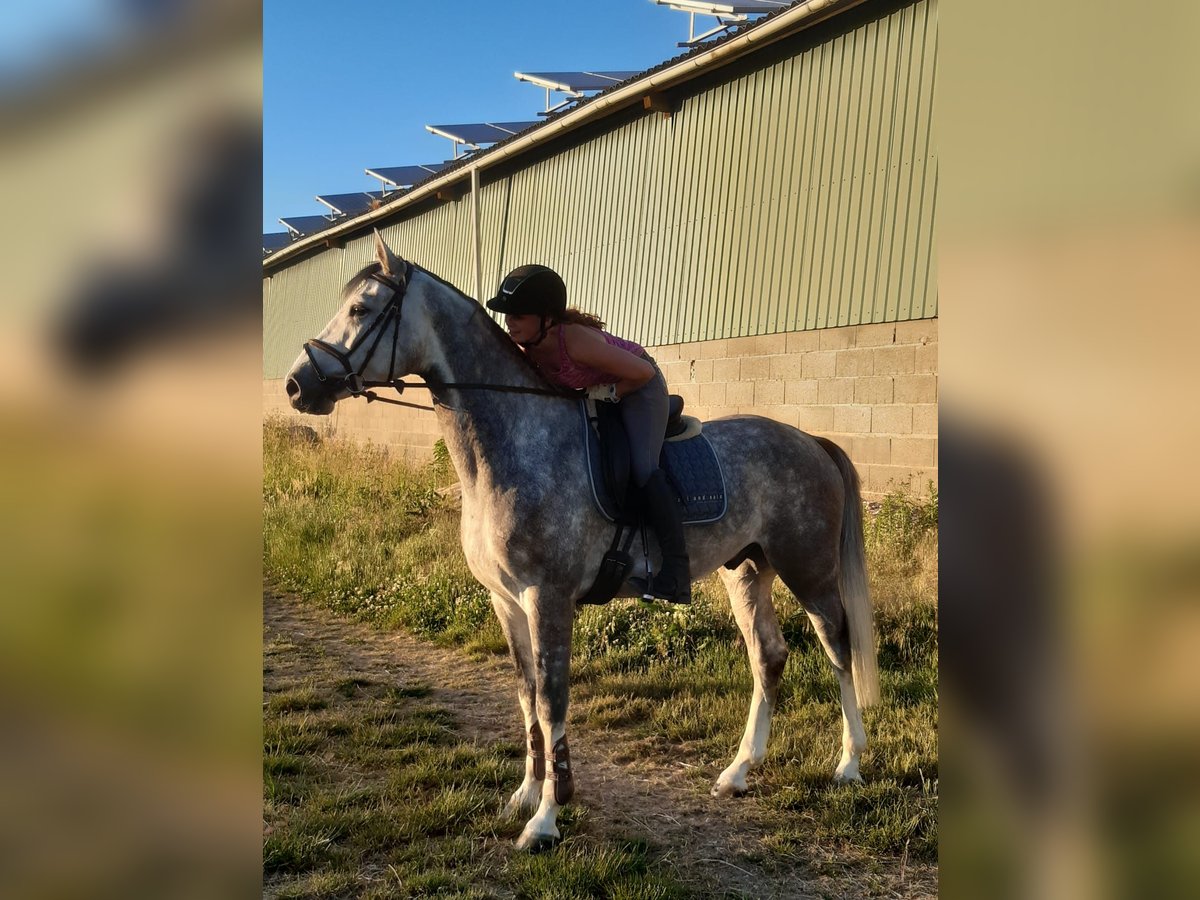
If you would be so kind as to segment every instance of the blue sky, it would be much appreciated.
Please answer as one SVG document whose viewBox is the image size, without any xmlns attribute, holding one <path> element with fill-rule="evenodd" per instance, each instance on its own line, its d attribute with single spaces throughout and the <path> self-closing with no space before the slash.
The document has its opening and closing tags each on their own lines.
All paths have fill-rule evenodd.
<svg viewBox="0 0 1200 900">
<path fill-rule="evenodd" d="M 513 71 L 642 70 L 684 52 L 675 43 L 687 38 L 688 16 L 645 0 L 559 0 L 555 2 L 493 2 L 430 0 L 421 3 L 380 0 L 264 0 L 263 232 L 283 231 L 278 216 L 319 214 L 328 210 L 313 199 L 314 195 L 376 189 L 380 183 L 362 172 L 367 167 L 430 163 L 452 157 L 450 141 L 424 131 L 425 124 L 533 120 L 544 105 L 544 90 L 512 78 Z"/>
</svg>

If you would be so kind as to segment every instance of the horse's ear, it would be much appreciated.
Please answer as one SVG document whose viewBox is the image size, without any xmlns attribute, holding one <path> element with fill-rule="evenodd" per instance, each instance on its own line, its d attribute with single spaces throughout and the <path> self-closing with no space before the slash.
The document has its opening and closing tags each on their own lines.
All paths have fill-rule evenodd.
<svg viewBox="0 0 1200 900">
<path fill-rule="evenodd" d="M 394 276 L 403 274 L 404 267 L 402 261 L 392 253 L 384 241 L 379 229 L 374 229 L 376 259 L 380 263 L 383 274 Z"/>
</svg>

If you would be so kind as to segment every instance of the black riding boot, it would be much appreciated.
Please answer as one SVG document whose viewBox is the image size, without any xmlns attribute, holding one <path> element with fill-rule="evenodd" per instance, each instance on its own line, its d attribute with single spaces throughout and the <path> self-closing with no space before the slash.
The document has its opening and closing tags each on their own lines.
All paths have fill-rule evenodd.
<svg viewBox="0 0 1200 900">
<path fill-rule="evenodd" d="M 679 503 L 662 469 L 654 471 L 642 490 L 647 519 L 658 537 L 663 557 L 662 569 L 654 575 L 649 593 L 656 597 L 676 603 L 689 603 L 691 599 L 689 560 L 683 534 L 682 518 Z M 630 581 L 635 588 L 645 594 L 645 579 L 635 578 Z"/>
</svg>

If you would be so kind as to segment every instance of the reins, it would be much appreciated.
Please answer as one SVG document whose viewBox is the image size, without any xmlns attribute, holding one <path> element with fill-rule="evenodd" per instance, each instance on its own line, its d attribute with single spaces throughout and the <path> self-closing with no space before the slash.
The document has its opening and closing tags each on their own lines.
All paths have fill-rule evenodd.
<svg viewBox="0 0 1200 900">
<path fill-rule="evenodd" d="M 459 390 L 483 390 L 510 393 L 532 394 L 572 399 L 577 399 L 584 394 L 580 391 L 560 390 L 510 385 L 499 385 L 483 383 L 449 382 L 441 383 L 391 381 L 393 382 L 362 382 L 363 390 L 351 391 L 352 395 L 364 397 L 368 402 L 381 402 L 426 410 L 433 410 L 433 406 L 427 406 L 380 396 L 373 391 L 364 389 L 372 387 L 388 387 L 394 389 L 401 394 L 405 388 L 414 387 L 432 390 L 441 387 Z"/>
<path fill-rule="evenodd" d="M 382 273 L 373 273 L 368 277 L 393 290 L 391 298 L 372 324 L 357 337 L 344 351 L 316 337 L 305 342 L 304 349 L 320 381 L 343 386 L 352 396 L 365 398 L 368 403 L 379 402 L 430 411 L 434 407 L 380 396 L 369 388 L 388 387 L 402 394 L 405 388 L 413 387 L 429 389 L 482 390 L 509 393 L 521 393 L 575 399 L 583 396 L 583 391 L 470 382 L 405 382 L 394 378 L 396 345 L 398 341 L 403 302 L 413 266 L 407 262 L 403 277 L 396 280 Z M 362 375 L 378 347 L 390 321 L 392 325 L 392 352 L 387 381 L 365 381 Z M 315 358 L 314 347 L 334 358 L 346 370 L 342 376 L 328 376 L 323 373 Z M 374 332 L 375 338 L 357 371 L 349 359 Z"/>
</svg>

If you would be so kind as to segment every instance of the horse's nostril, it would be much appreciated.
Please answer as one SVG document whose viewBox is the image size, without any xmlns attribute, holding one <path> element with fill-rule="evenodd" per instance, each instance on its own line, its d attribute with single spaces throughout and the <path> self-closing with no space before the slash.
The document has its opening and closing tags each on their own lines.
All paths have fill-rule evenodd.
<svg viewBox="0 0 1200 900">
<path fill-rule="evenodd" d="M 299 395 L 300 391 L 300 387 L 297 381 L 293 378 L 288 378 L 285 385 L 285 388 L 288 398 L 293 399 Z"/>
</svg>

